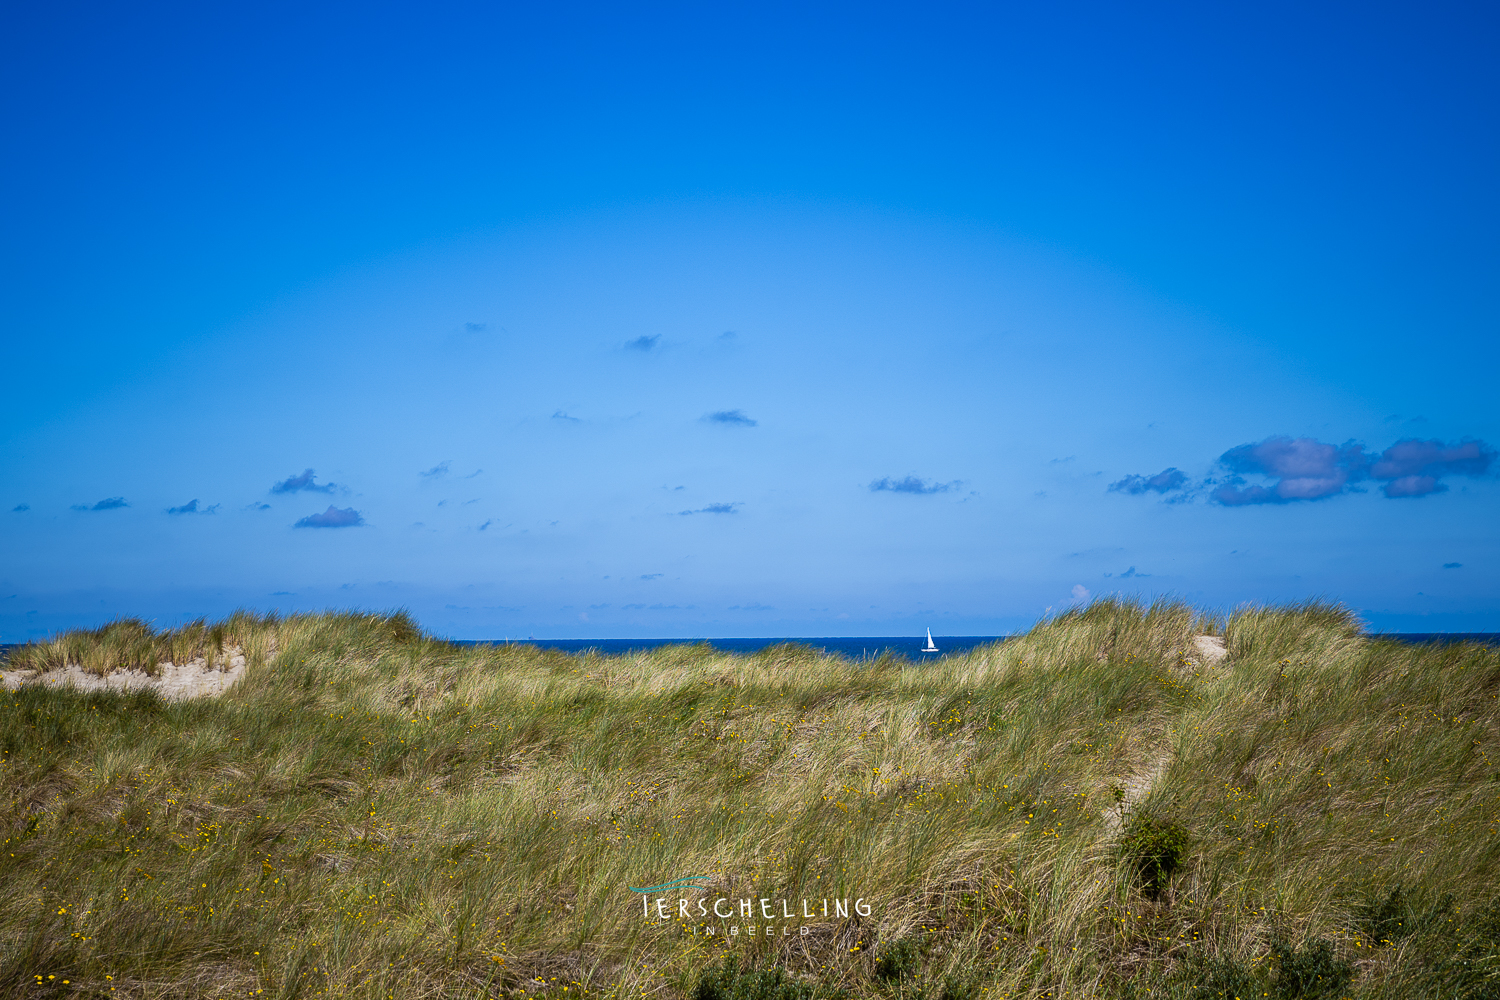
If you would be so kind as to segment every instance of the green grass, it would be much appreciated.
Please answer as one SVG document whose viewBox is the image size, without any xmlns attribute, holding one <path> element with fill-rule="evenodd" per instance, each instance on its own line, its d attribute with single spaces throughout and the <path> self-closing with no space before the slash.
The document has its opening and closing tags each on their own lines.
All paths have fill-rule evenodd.
<svg viewBox="0 0 1500 1000">
<path fill-rule="evenodd" d="M 693 645 L 622 657 L 568 656 L 524 646 L 457 647 L 425 637 L 406 615 L 327 614 L 274 619 L 245 614 L 160 635 L 133 621 L 16 650 L 9 666 L 53 669 L 72 661 L 96 672 L 244 652 L 250 665 L 222 698 L 166 705 L 153 696 L 28 688 L 0 696 L 0 996 L 453 998 L 694 995 L 927 998 L 1218 996 L 1222 995 L 1500 998 L 1500 654 L 1472 644 L 1416 648 L 1365 639 L 1351 614 L 1328 605 L 1249 609 L 1218 619 L 1179 604 L 1098 603 L 1044 622 L 1023 637 L 935 662 L 852 661 L 791 644 L 740 657 Z M 793 928 L 788 937 L 721 933 L 745 919 L 649 919 L 631 888 L 706 875 L 706 889 L 658 894 L 695 900 L 810 901 L 813 919 L 754 921 Z M 1171 830 L 1176 863 L 1144 870 L 1124 831 Z M 1218 666 L 1196 665 L 1192 635 L 1224 634 L 1231 658 Z M 1148 794 L 1119 804 L 1117 790 L 1159 771 Z"/>
</svg>

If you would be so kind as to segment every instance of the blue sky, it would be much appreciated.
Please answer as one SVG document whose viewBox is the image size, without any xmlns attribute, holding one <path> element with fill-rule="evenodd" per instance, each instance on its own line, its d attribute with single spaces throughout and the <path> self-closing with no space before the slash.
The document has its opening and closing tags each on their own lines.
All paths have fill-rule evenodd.
<svg viewBox="0 0 1500 1000">
<path fill-rule="evenodd" d="M 1097 594 L 1173 595 L 1210 607 L 1326 596 L 1352 605 L 1383 630 L 1500 630 L 1500 426 L 1495 400 L 1500 149 L 1495 14 L 1479 5 L 756 5 L 140 5 L 11 6 L 0 18 L 0 78 L 7 96 L 0 321 L 7 359 L 0 482 L 0 642 L 135 614 L 164 625 L 237 608 L 410 607 L 428 629 L 456 637 L 999 634 Z"/>
</svg>

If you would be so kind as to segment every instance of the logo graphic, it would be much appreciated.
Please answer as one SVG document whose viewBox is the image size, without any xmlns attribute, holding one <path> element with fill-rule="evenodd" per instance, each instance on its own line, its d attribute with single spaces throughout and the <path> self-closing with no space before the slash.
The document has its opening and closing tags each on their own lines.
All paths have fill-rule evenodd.
<svg viewBox="0 0 1500 1000">
<path fill-rule="evenodd" d="M 705 887 L 701 883 L 709 880 L 709 876 L 687 876 L 658 886 L 641 888 L 633 887 L 627 887 L 631 891 L 645 894 L 662 892 L 672 890 L 681 890 Z"/>
<path fill-rule="evenodd" d="M 642 896 L 642 917 L 647 920 L 678 921 L 686 934 L 735 937 L 742 933 L 746 936 L 805 936 L 811 932 L 811 925 L 802 922 L 831 917 L 835 920 L 849 920 L 852 911 L 859 917 L 869 917 L 872 911 L 871 901 L 865 897 L 822 898 L 812 899 L 707 897 L 688 899 L 687 892 L 710 890 L 708 875 L 682 877 L 656 886 L 626 888 Z"/>
</svg>

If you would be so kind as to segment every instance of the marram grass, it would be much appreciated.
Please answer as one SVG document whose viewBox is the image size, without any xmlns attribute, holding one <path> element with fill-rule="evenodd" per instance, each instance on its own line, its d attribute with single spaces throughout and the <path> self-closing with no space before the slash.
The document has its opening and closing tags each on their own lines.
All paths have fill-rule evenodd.
<svg viewBox="0 0 1500 1000">
<path fill-rule="evenodd" d="M 569 656 L 522 646 L 460 648 L 426 638 L 406 615 L 237 616 L 160 635 L 132 621 L 17 650 L 10 667 L 112 669 L 247 654 L 243 679 L 220 699 L 164 705 L 152 695 L 27 688 L 1 696 L 0 996 L 465 998 L 508 997 L 881 997 L 940 1000 L 1016 997 L 1500 997 L 1500 654 L 1472 644 L 1414 648 L 1366 639 L 1349 613 L 1327 605 L 1248 609 L 1218 620 L 1180 604 L 1100 602 L 1049 620 L 1014 640 L 932 662 L 852 661 L 791 644 L 744 656 L 692 645 L 627 656 Z M 1127 830 L 1180 830 L 1176 867 L 1145 885 Z M 1229 660 L 1202 664 L 1193 635 L 1223 634 Z M 731 918 L 699 917 L 698 903 L 729 909 Z"/>
</svg>

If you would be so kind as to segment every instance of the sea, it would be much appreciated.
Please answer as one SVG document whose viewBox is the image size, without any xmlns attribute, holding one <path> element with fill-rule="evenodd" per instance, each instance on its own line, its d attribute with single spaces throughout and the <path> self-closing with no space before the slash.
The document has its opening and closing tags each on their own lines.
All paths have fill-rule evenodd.
<svg viewBox="0 0 1500 1000">
<path fill-rule="evenodd" d="M 968 652 L 978 646 L 1005 641 L 1011 636 L 934 636 L 937 653 L 924 652 L 925 636 L 848 637 L 666 638 L 523 639 L 449 640 L 459 646 L 521 644 L 573 653 L 592 650 L 607 656 L 636 651 L 647 651 L 667 646 L 705 644 L 724 652 L 753 653 L 778 644 L 796 644 L 855 659 L 870 659 L 888 655 L 917 661 Z M 1374 633 L 1369 637 L 1414 644 L 1475 642 L 1500 648 L 1500 633 Z M 21 644 L 0 644 L 0 660 L 4 659 L 10 650 Z"/>
<path fill-rule="evenodd" d="M 886 654 L 916 660 L 939 658 L 943 655 L 965 653 L 979 646 L 1005 641 L 1013 636 L 933 636 L 938 653 L 923 652 L 927 637 L 815 637 L 652 639 L 550 639 L 460 640 L 457 645 L 497 645 L 509 642 L 574 653 L 592 649 L 607 656 L 677 645 L 705 644 L 724 652 L 751 653 L 779 644 L 797 644 L 856 659 L 879 657 Z M 1500 633 L 1389 633 L 1370 636 L 1414 644 L 1443 643 L 1470 641 L 1500 647 Z"/>
</svg>

